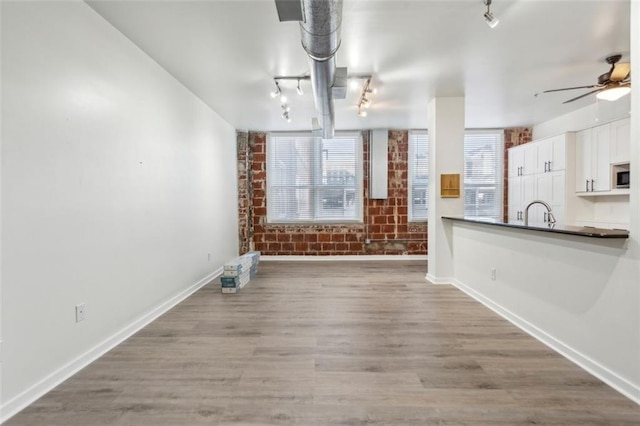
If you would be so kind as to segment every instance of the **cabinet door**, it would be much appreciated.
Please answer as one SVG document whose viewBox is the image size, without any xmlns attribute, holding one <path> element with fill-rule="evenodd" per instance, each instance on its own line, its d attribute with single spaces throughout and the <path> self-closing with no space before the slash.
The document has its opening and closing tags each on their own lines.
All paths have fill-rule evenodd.
<svg viewBox="0 0 640 426">
<path fill-rule="evenodd" d="M 510 178 L 508 181 L 508 223 L 518 224 L 521 222 L 520 217 L 520 211 L 522 211 L 522 202 L 521 179 L 516 177 L 517 178 Z"/>
<path fill-rule="evenodd" d="M 523 152 L 524 152 L 522 147 L 513 147 L 508 150 L 508 177 L 510 178 L 520 176 L 519 169 L 522 165 L 523 161 Z"/>
<path fill-rule="evenodd" d="M 549 172 L 562 170 L 566 170 L 566 135 L 564 134 L 555 137 L 551 139 L 550 147 L 551 155 L 549 159 L 549 165 L 548 170 Z"/>
<path fill-rule="evenodd" d="M 576 173 L 576 192 L 586 192 L 590 190 L 591 168 L 591 164 L 592 132 L 590 128 L 576 133 L 575 151 L 576 159 L 575 165 Z"/>
<path fill-rule="evenodd" d="M 538 147 L 537 143 L 529 143 L 522 145 L 523 150 L 523 154 L 522 175 L 532 175 L 536 172 L 537 152 Z"/>
<path fill-rule="evenodd" d="M 535 173 L 546 173 L 548 169 L 547 165 L 551 155 L 552 138 L 547 138 L 535 142 L 537 148 L 535 154 L 536 155 L 535 162 Z"/>
<path fill-rule="evenodd" d="M 593 128 L 591 153 L 592 157 L 591 161 L 592 167 L 590 180 L 592 180 L 591 187 L 592 191 L 610 191 L 611 187 L 610 154 L 610 124 L 604 125 Z"/>
<path fill-rule="evenodd" d="M 535 179 L 533 174 L 528 176 L 524 176 L 520 179 L 522 179 L 521 189 L 522 193 L 521 201 L 522 205 L 521 210 L 525 209 L 527 204 L 536 199 L 537 195 L 536 194 L 536 184 Z"/>
<path fill-rule="evenodd" d="M 610 123 L 610 162 L 614 164 L 619 163 L 626 163 L 630 162 L 630 118 L 620 120 Z"/>
</svg>

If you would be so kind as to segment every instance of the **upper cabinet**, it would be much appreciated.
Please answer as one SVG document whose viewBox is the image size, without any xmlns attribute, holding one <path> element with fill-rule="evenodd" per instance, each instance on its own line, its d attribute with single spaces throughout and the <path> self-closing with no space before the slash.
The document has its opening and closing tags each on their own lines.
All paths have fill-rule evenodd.
<svg viewBox="0 0 640 426">
<path fill-rule="evenodd" d="M 628 163 L 630 158 L 630 119 L 624 119 L 576 132 L 576 174 L 575 191 L 580 195 L 599 195 L 612 192 L 612 164 Z"/>
<path fill-rule="evenodd" d="M 537 149 L 529 143 L 509 149 L 508 166 L 508 176 L 511 177 L 534 175 L 537 167 Z"/>
<path fill-rule="evenodd" d="M 610 123 L 610 160 L 611 164 L 629 163 L 631 158 L 630 153 L 630 118 L 624 119 Z"/>
<path fill-rule="evenodd" d="M 535 173 L 548 173 L 561 170 L 565 170 L 566 166 L 566 161 L 565 157 L 566 151 L 566 136 L 564 134 L 540 140 L 531 146 L 535 148 L 536 153 Z"/>
</svg>

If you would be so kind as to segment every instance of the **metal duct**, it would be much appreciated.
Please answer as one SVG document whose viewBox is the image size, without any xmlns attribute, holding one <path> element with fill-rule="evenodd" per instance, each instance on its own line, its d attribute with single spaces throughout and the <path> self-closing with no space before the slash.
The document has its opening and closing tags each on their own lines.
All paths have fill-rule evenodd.
<svg viewBox="0 0 640 426">
<path fill-rule="evenodd" d="M 275 0 L 279 18 L 281 22 L 290 21 L 300 21 L 301 39 L 303 47 L 309 56 L 310 68 L 310 75 L 316 109 L 320 117 L 312 120 L 312 131 L 327 139 L 334 137 L 334 98 L 345 99 L 346 93 L 347 69 L 343 68 L 336 70 L 335 60 L 334 56 L 340 45 L 340 31 L 342 15 L 342 0 Z"/>
<path fill-rule="evenodd" d="M 302 45 L 309 57 L 311 82 L 314 96 L 316 109 L 319 115 L 319 121 L 322 137 L 326 139 L 334 138 L 334 106 L 332 89 L 335 80 L 336 68 L 334 56 L 340 45 L 340 31 L 342 15 L 342 0 L 301 0 L 304 19 L 300 23 Z"/>
</svg>

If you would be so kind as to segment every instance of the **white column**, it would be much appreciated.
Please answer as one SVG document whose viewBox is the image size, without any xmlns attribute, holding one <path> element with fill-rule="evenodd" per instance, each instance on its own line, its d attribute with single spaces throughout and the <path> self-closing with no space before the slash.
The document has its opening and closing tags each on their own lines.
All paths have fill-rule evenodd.
<svg viewBox="0 0 640 426">
<path fill-rule="evenodd" d="M 433 98 L 428 105 L 429 163 L 429 199 L 428 222 L 428 258 L 427 279 L 434 284 L 442 284 L 451 283 L 454 277 L 451 241 L 451 223 L 441 218 L 443 216 L 461 216 L 464 212 L 464 198 L 463 185 L 464 157 L 463 153 L 464 139 L 464 97 L 452 97 L 448 98 Z M 440 198 L 440 174 L 460 174 L 460 198 Z"/>
</svg>

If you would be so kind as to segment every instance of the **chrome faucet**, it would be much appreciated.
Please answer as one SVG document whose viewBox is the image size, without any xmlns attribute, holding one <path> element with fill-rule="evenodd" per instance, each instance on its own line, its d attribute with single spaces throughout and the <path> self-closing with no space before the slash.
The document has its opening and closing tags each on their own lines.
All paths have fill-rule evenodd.
<svg viewBox="0 0 640 426">
<path fill-rule="evenodd" d="M 527 205 L 525 209 L 524 216 L 524 225 L 528 227 L 528 212 L 530 207 L 535 204 L 542 204 L 547 210 L 546 216 L 548 220 L 545 220 L 551 228 L 555 224 L 556 220 L 552 212 L 552 210 L 549 204 L 541 200 L 534 200 Z"/>
</svg>

